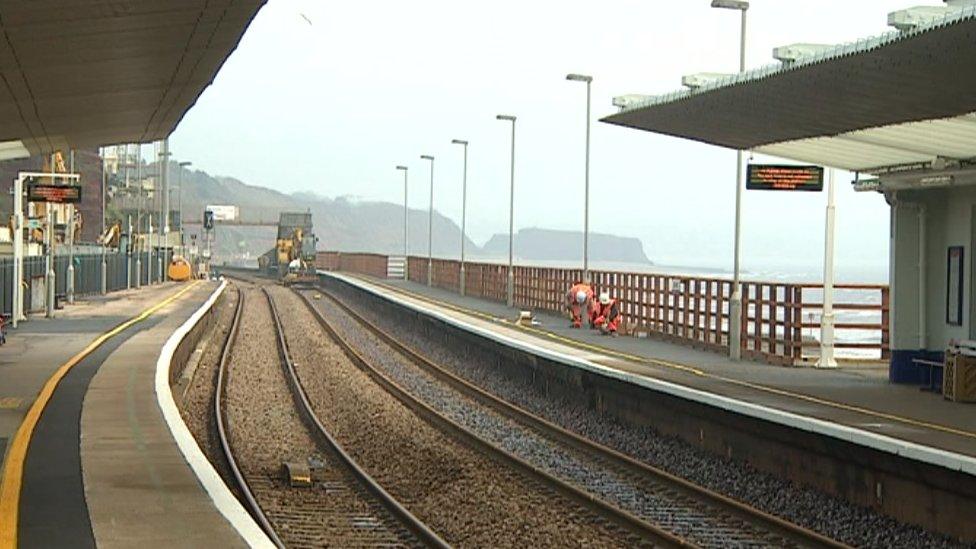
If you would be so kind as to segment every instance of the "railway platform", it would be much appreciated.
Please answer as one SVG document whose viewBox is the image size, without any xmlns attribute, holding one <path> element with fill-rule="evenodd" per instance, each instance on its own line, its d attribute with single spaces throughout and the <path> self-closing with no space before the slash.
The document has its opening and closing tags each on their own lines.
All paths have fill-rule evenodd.
<svg viewBox="0 0 976 549">
<path fill-rule="evenodd" d="M 216 298 L 217 283 L 195 282 L 184 284 L 169 283 L 136 291 L 121 292 L 75 305 L 52 319 L 31 320 L 10 334 L 7 345 L 0 350 L 4 358 L 0 374 L 0 439 L 4 441 L 3 469 L 0 480 L 0 547 L 179 545 L 184 546 L 245 546 L 245 539 L 257 529 L 229 493 L 224 494 L 200 474 L 201 464 L 180 443 L 179 412 L 166 410 L 168 367 L 179 336 L 199 319 Z"/>
<path fill-rule="evenodd" d="M 917 387 L 891 384 L 887 380 L 887 369 L 885 365 L 854 364 L 833 369 L 777 366 L 748 361 L 734 362 L 719 354 L 657 339 L 626 336 L 611 338 L 587 329 L 571 329 L 565 318 L 546 312 L 533 313 L 539 324 L 529 327 L 514 324 L 519 311 L 502 303 L 462 296 L 448 291 L 402 280 L 360 280 L 377 288 L 396 291 L 399 298 L 440 313 L 474 322 L 489 329 L 550 349 L 564 351 L 596 361 L 600 364 L 632 375 L 655 378 L 685 385 L 711 393 L 900 439 L 923 446 L 976 458 L 976 417 L 973 406 L 946 401 L 938 394 L 921 390 Z"/>
<path fill-rule="evenodd" d="M 972 505 L 976 487 L 976 416 L 971 405 L 943 401 L 942 396 L 907 386 L 889 384 L 884 366 L 857 365 L 828 370 L 731 361 L 720 354 L 653 338 L 606 337 L 587 330 L 572 330 L 564 317 L 536 311 L 537 325 L 517 326 L 518 310 L 496 302 L 473 298 L 411 282 L 337 273 L 323 273 L 325 286 L 353 293 L 366 305 L 407 323 L 424 318 L 426 329 L 455 344 L 488 348 L 510 375 L 549 393 L 557 393 L 628 421 L 649 426 L 725 457 L 742 460 L 757 468 L 879 510 L 894 517 L 969 540 L 976 535 L 957 510 Z"/>
</svg>

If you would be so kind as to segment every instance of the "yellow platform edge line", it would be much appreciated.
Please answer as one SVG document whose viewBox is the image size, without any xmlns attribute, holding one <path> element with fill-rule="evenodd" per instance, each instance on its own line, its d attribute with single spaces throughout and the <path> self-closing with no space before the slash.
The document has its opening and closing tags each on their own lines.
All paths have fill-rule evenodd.
<svg viewBox="0 0 976 549">
<path fill-rule="evenodd" d="M 201 281 L 195 281 L 135 316 L 100 335 L 62 365 L 48 378 L 15 434 L 9 445 L 0 480 L 0 549 L 15 549 L 17 545 L 17 533 L 19 514 L 19 498 L 21 493 L 23 469 L 29 444 L 42 412 L 51 398 L 58 384 L 74 366 L 111 338 L 137 323 L 142 321 L 194 288 Z"/>
<path fill-rule="evenodd" d="M 956 428 L 879 411 L 761 384 L 709 373 L 690 365 L 625 353 L 608 348 L 571 339 L 546 330 L 511 323 L 504 326 L 552 339 L 569 346 L 623 359 L 633 362 L 656 365 L 689 373 L 702 377 L 767 393 L 838 409 L 896 422 L 918 428 L 933 430 L 962 437 L 976 439 L 976 432 Z M 448 309 L 494 322 L 496 316 L 449 303 L 402 288 L 356 275 L 351 275 L 362 281 Z"/>
</svg>

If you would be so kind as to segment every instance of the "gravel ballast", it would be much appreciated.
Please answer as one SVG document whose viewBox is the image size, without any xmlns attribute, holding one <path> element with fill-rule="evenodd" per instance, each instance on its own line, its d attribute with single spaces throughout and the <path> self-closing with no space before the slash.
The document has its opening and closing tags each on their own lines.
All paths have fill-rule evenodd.
<svg viewBox="0 0 976 549">
<path fill-rule="evenodd" d="M 463 394 L 418 366 L 372 334 L 351 317 L 327 300 L 313 300 L 318 309 L 339 333 L 350 342 L 372 363 L 401 386 L 439 412 L 482 438 L 541 469 L 593 495 L 702 547 L 747 547 L 759 544 L 786 545 L 787 540 L 759 526 L 744 524 L 737 518 L 729 517 L 725 511 L 675 491 L 671 485 L 617 465 L 599 455 L 570 446 L 548 434 L 522 424 Z"/>
<path fill-rule="evenodd" d="M 276 334 L 266 297 L 258 288 L 243 289 L 245 300 L 237 339 L 229 358 L 225 403 L 230 442 L 240 468 L 259 504 L 286 545 L 291 547 L 354 546 L 381 544 L 403 545 L 403 536 L 397 533 L 400 529 L 377 504 L 363 498 L 352 479 L 329 452 L 323 452 L 299 416 L 278 355 Z M 321 475 L 313 473 L 314 485 L 310 487 L 290 487 L 281 471 L 283 462 L 309 463 L 309 459 L 324 465 Z"/>
<path fill-rule="evenodd" d="M 895 520 L 866 508 L 856 506 L 812 489 L 796 485 L 749 467 L 745 464 L 708 453 L 673 437 L 665 436 L 647 427 L 631 425 L 601 414 L 581 403 L 557 396 L 544 394 L 532 387 L 506 377 L 498 367 L 499 356 L 479 346 L 448 347 L 434 342 L 426 335 L 422 324 L 398 322 L 389 316 L 378 314 L 356 290 L 343 287 L 337 295 L 370 320 L 405 344 L 454 373 L 508 401 L 565 428 L 666 471 L 848 544 L 864 547 L 951 547 L 956 545 L 947 538 Z"/>
<path fill-rule="evenodd" d="M 420 419 L 355 366 L 321 328 L 299 296 L 282 287 L 273 290 L 285 328 L 288 342 L 302 382 L 320 419 L 339 439 L 348 452 L 406 507 L 452 545 L 470 547 L 501 547 L 628 546 L 634 542 L 628 535 L 604 524 L 577 504 L 533 483 L 529 483 L 518 473 L 459 443 Z"/>
</svg>

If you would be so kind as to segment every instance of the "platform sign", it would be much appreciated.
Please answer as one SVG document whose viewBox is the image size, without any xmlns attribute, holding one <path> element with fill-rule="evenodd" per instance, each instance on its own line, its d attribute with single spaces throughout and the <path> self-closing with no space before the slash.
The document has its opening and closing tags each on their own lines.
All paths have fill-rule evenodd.
<svg viewBox="0 0 976 549">
<path fill-rule="evenodd" d="M 816 193 L 823 190 L 824 168 L 820 166 L 808 165 L 782 165 L 760 164 L 748 164 L 747 169 L 746 189 L 752 190 L 812 191 Z"/>
<path fill-rule="evenodd" d="M 65 204 L 72 204 L 81 202 L 81 187 L 77 185 L 58 185 L 29 182 L 27 186 L 27 200 L 31 202 L 43 202 Z"/>
</svg>

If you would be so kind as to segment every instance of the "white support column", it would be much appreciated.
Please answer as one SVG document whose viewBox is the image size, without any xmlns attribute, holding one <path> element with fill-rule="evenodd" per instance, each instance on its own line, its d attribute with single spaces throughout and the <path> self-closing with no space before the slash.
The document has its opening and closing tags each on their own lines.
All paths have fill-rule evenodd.
<svg viewBox="0 0 976 549">
<path fill-rule="evenodd" d="M 153 247 L 152 242 L 153 234 L 152 215 L 148 214 L 148 246 L 149 254 L 148 252 L 147 281 L 147 285 L 151 286 L 153 282 Z"/>
<path fill-rule="evenodd" d="M 23 229 L 24 225 L 23 206 L 23 176 L 18 176 L 14 183 L 14 212 L 13 243 L 14 265 L 13 288 L 12 297 L 13 301 L 11 310 L 12 314 L 12 325 L 16 328 L 19 322 L 25 319 L 23 315 L 23 262 L 24 252 Z"/>
<path fill-rule="evenodd" d="M 75 208 L 73 204 L 68 204 L 67 209 L 67 218 L 65 240 L 68 250 L 68 264 L 66 272 L 66 297 L 69 304 L 74 304 L 75 283 L 74 252 L 73 246 L 74 242 Z M 69 173 L 75 174 L 74 149 L 69 151 Z M 80 186 L 80 181 L 76 183 Z"/>
<path fill-rule="evenodd" d="M 56 274 L 54 268 L 54 213 L 48 202 L 47 206 L 46 216 L 45 239 L 47 243 L 45 287 L 46 292 L 45 307 L 45 316 L 48 318 L 54 318 Z"/>
<path fill-rule="evenodd" d="M 828 185 L 825 228 L 825 240 L 823 290 L 823 307 L 821 321 L 820 356 L 816 364 L 817 368 L 837 368 L 837 363 L 834 356 L 834 314 L 833 310 L 834 274 L 834 243 L 835 221 L 835 201 L 834 176 L 836 171 L 832 168 L 827 168 Z"/>
</svg>

